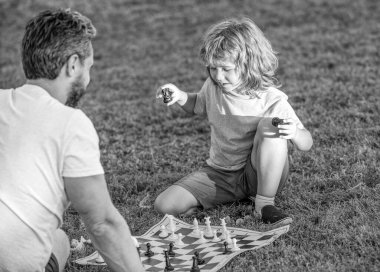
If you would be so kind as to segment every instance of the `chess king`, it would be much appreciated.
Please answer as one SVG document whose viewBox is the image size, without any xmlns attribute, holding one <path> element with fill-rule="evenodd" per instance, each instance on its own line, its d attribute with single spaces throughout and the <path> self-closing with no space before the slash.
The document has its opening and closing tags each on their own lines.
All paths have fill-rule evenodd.
<svg viewBox="0 0 380 272">
<path fill-rule="evenodd" d="M 113 205 L 108 192 L 100 159 L 98 136 L 90 119 L 80 110 L 75 108 L 90 82 L 90 70 L 93 64 L 93 53 L 92 40 L 95 36 L 96 29 L 88 18 L 75 11 L 58 9 L 43 11 L 27 23 L 21 47 L 23 67 L 27 82 L 19 87 L 0 91 L 0 213 L 1 217 L 0 230 L 0 271 L 55 271 L 63 271 L 70 249 L 67 235 L 60 228 L 63 214 L 70 204 L 76 209 L 83 220 L 91 240 L 112 271 L 144 271 L 131 236 L 127 223 Z"/>
</svg>

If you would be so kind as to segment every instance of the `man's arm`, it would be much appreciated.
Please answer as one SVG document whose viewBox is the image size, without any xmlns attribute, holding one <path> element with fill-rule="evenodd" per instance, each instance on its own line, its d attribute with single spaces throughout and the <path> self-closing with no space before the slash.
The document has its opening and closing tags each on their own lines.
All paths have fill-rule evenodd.
<svg viewBox="0 0 380 272">
<path fill-rule="evenodd" d="M 129 271 L 134 272 L 145 271 L 142 265 L 135 246 L 131 238 L 131 234 L 128 226 L 124 219 L 114 206 L 110 198 L 104 177 L 104 175 L 91 176 L 76 178 L 70 178 L 64 177 L 65 186 L 68 197 L 71 202 L 73 207 L 78 211 L 84 222 L 90 237 L 94 245 L 99 251 L 112 271 Z"/>
</svg>

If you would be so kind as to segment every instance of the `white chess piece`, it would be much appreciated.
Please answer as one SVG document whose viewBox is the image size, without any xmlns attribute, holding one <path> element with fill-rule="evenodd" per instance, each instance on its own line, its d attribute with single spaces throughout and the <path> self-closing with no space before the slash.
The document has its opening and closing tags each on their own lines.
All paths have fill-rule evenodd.
<svg viewBox="0 0 380 272">
<path fill-rule="evenodd" d="M 194 227 L 193 234 L 198 237 L 199 237 L 200 233 L 198 222 L 196 218 L 194 218 L 193 223 Z"/>
<path fill-rule="evenodd" d="M 230 231 L 228 229 L 226 232 L 226 237 L 225 241 L 230 245 L 232 242 L 230 235 Z"/>
<path fill-rule="evenodd" d="M 213 232 L 214 234 L 214 238 L 213 236 L 212 242 L 219 242 L 220 240 L 221 239 L 217 236 L 217 232 L 215 229 Z"/>
<path fill-rule="evenodd" d="M 200 231 L 200 239 L 198 240 L 200 243 L 204 243 L 208 241 L 204 238 L 204 232 L 202 231 Z"/>
<path fill-rule="evenodd" d="M 226 223 L 225 218 L 221 218 L 220 221 L 221 219 L 221 226 L 226 226 Z"/>
<path fill-rule="evenodd" d="M 165 225 L 161 225 L 160 229 L 161 231 L 159 235 L 160 238 L 165 238 L 169 235 L 166 229 Z"/>
<path fill-rule="evenodd" d="M 226 225 L 222 225 L 222 232 L 220 238 L 220 239 L 225 240 L 227 236 L 226 235 L 228 230 L 227 229 Z"/>
<path fill-rule="evenodd" d="M 171 215 L 167 216 L 169 217 L 169 229 L 171 233 L 170 237 L 169 238 L 169 239 L 174 240 L 176 240 L 178 236 L 175 234 L 176 226 L 174 221 L 174 217 Z"/>
<path fill-rule="evenodd" d="M 210 221 L 210 217 L 205 217 L 206 230 L 204 234 L 205 236 L 205 237 L 209 238 L 213 237 L 213 233 L 210 223 L 211 223 Z"/>
<path fill-rule="evenodd" d="M 233 238 L 232 241 L 232 246 L 231 251 L 234 251 L 232 252 L 240 250 L 240 248 L 236 246 L 238 245 L 236 244 L 237 242 L 236 238 Z"/>
<path fill-rule="evenodd" d="M 176 246 L 181 246 L 185 245 L 183 241 L 182 242 L 183 236 L 181 232 L 180 234 L 179 232 L 178 237 L 175 243 Z"/>
</svg>

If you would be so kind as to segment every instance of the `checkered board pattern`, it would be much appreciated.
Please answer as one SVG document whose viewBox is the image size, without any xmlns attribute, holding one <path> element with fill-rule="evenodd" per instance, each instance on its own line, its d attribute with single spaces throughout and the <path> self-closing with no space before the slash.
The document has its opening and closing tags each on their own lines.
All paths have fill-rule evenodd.
<svg viewBox="0 0 380 272">
<path fill-rule="evenodd" d="M 159 237 L 161 225 L 166 225 L 166 231 L 170 229 L 169 224 L 170 220 L 168 215 L 165 215 L 163 219 L 144 234 L 136 237 L 140 245 L 140 256 L 142 263 L 147 271 L 164 271 L 165 267 L 165 261 L 164 250 L 169 250 L 169 243 L 174 242 L 173 250 L 176 256 L 170 258 L 170 264 L 174 267 L 174 271 L 190 271 L 192 264 L 192 258 L 196 250 L 205 263 L 198 266 L 202 272 L 214 272 L 220 269 L 233 258 L 244 251 L 255 250 L 271 243 L 281 235 L 285 233 L 289 230 L 289 226 L 285 226 L 265 232 L 259 232 L 245 229 L 230 227 L 226 227 L 230 232 L 231 239 L 235 237 L 237 246 L 241 249 L 232 253 L 230 244 L 228 247 L 229 251 L 225 253 L 224 241 L 216 242 L 212 242 L 212 238 L 205 238 L 206 242 L 200 242 L 198 237 L 193 234 L 194 229 L 193 225 L 184 222 L 176 218 L 173 218 L 176 227 L 175 234 L 181 233 L 183 236 L 182 242 L 185 244 L 181 246 L 176 245 L 175 240 L 171 240 L 170 237 L 163 238 Z M 79 264 L 98 265 L 105 265 L 105 263 L 96 263 L 97 252 L 84 258 L 74 261 Z M 151 243 L 151 249 L 155 254 L 151 257 L 147 257 L 143 254 L 147 251 L 146 244 Z M 222 230 L 221 226 L 211 226 L 212 230 L 216 230 L 219 237 Z M 206 232 L 206 225 L 199 225 L 200 230 Z"/>
</svg>

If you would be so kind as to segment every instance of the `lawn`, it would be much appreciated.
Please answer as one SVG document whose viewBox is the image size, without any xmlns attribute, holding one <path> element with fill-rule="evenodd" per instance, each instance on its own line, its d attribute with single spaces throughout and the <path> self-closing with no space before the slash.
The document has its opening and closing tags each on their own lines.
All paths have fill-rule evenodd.
<svg viewBox="0 0 380 272">
<path fill-rule="evenodd" d="M 279 63 L 278 76 L 289 99 L 303 123 L 313 136 L 314 146 L 310 152 L 302 152 L 291 148 L 291 176 L 285 189 L 276 199 L 277 205 L 295 218 L 290 231 L 271 244 L 256 251 L 242 254 L 226 265 L 222 272 L 231 271 L 380 271 L 380 34 L 380 4 L 377 0 L 335 1 L 324 0 L 212 1 L 183 0 L 153 1 L 111 0 L 107 1 L 73 0 L 69 1 L 17 0 L 10 1 L 0 0 L 1 29 L 0 52 L 0 88 L 20 86 L 25 81 L 20 63 L 19 47 L 26 21 L 43 9 L 55 7 L 70 7 L 90 17 L 98 30 L 98 36 L 94 42 L 95 60 L 89 92 L 80 106 L 94 123 L 100 138 L 101 158 L 112 200 L 128 223 L 133 235 L 141 235 L 163 217 L 150 207 L 158 194 L 178 179 L 200 167 L 208 156 L 209 142 L 209 128 L 205 120 L 187 115 L 178 107 L 168 108 L 155 99 L 155 89 L 162 83 L 173 82 L 186 91 L 197 92 L 208 75 L 198 59 L 198 47 L 202 35 L 209 25 L 225 17 L 244 15 L 251 17 L 265 33 L 278 53 Z M 239 227 L 262 230 L 266 227 L 251 216 L 252 204 L 248 202 L 238 202 L 197 213 L 199 219 L 207 212 L 213 224 L 218 224 L 219 218 L 227 216 L 231 218 L 230 226 L 235 226 L 236 220 L 245 216 L 246 220 Z M 77 213 L 70 208 L 65 214 L 63 228 L 71 238 L 88 237 Z M 70 262 L 79 256 L 73 253 L 65 271 L 109 271 L 105 269 L 77 267 Z M 191 223 L 192 217 L 182 219 Z"/>
</svg>

